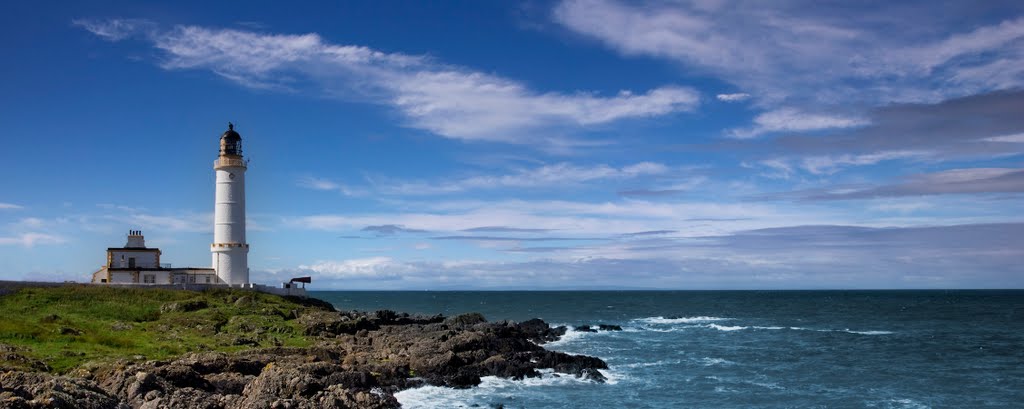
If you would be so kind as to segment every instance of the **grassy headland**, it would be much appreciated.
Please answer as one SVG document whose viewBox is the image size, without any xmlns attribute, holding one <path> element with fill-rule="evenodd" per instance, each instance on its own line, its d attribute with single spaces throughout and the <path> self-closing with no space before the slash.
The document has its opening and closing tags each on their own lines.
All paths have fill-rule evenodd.
<svg viewBox="0 0 1024 409">
<path fill-rule="evenodd" d="M 0 297 L 0 368 L 40 370 L 63 373 L 87 362 L 101 362 L 119 359 L 141 360 L 164 359 L 195 351 L 234 351 L 255 347 L 288 346 L 303 347 L 312 344 L 311 339 L 303 335 L 303 327 L 294 320 L 310 307 L 279 296 L 239 290 L 183 291 L 177 290 L 117 288 L 83 285 L 52 287 L 28 287 Z"/>
</svg>

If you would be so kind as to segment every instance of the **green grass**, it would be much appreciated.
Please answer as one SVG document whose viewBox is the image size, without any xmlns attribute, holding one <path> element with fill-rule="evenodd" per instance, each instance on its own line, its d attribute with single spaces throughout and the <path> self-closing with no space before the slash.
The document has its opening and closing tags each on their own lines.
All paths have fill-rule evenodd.
<svg viewBox="0 0 1024 409">
<path fill-rule="evenodd" d="M 313 342 L 303 335 L 303 328 L 292 319 L 294 312 L 309 308 L 277 296 L 240 290 L 215 290 L 200 292 L 172 290 L 117 288 L 97 286 L 66 286 L 54 287 L 24 288 L 12 294 L 0 296 L 0 343 L 17 347 L 17 354 L 45 362 L 55 373 L 64 373 L 87 362 L 104 362 L 120 359 L 165 359 L 195 351 L 236 351 L 254 347 L 287 346 L 308 346 Z M 205 302 L 206 307 L 192 311 L 170 310 L 161 311 L 161 307 L 173 303 L 190 303 Z M 0 353 L 0 368 L 25 368 L 25 363 Z M 235 304 L 240 297 L 249 297 L 253 302 Z"/>
</svg>

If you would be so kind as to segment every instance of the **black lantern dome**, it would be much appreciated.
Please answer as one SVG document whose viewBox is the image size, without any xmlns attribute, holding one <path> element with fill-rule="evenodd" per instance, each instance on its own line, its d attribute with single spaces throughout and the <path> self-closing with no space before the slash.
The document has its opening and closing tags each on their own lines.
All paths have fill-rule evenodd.
<svg viewBox="0 0 1024 409">
<path fill-rule="evenodd" d="M 227 131 L 221 136 L 220 149 L 220 155 L 223 156 L 227 155 L 238 156 L 242 156 L 242 151 L 241 136 L 233 128 L 233 124 L 229 122 Z"/>
</svg>

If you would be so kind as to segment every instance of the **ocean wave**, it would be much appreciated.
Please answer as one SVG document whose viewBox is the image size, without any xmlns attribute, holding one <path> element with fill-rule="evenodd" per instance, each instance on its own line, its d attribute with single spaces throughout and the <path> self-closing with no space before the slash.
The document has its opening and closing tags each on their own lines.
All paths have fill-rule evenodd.
<svg viewBox="0 0 1024 409">
<path fill-rule="evenodd" d="M 548 342 L 542 345 L 546 348 L 549 347 L 556 347 L 579 340 L 587 334 L 593 334 L 593 333 L 582 331 L 577 331 L 571 326 L 565 324 L 566 332 L 558 340 L 554 341 Z M 557 327 L 562 325 L 560 324 L 558 325 L 551 325 L 551 327 Z"/>
<path fill-rule="evenodd" d="M 726 326 L 715 324 L 709 324 L 704 326 L 704 327 L 716 329 L 722 331 L 734 331 L 741 330 L 749 328 L 750 327 L 740 326 Z"/>
<path fill-rule="evenodd" d="M 877 401 L 865 401 L 866 407 L 870 407 L 874 408 L 876 407 L 898 409 L 926 409 L 931 407 L 927 405 L 911 399 L 898 399 L 894 398 L 892 399 Z"/>
<path fill-rule="evenodd" d="M 669 325 L 674 324 L 688 324 L 731 320 L 733 318 L 727 318 L 707 316 L 683 317 L 672 317 L 668 318 L 661 316 L 634 319 L 633 321 L 643 322 L 649 324 Z"/>
<path fill-rule="evenodd" d="M 652 362 L 642 362 L 627 364 L 620 365 L 616 365 L 616 367 L 627 368 L 643 368 L 660 366 L 671 365 L 677 365 L 682 363 L 682 361 L 678 359 L 673 360 L 663 360 Z"/>
<path fill-rule="evenodd" d="M 721 366 L 734 365 L 735 362 L 720 358 L 703 357 L 695 361 L 705 366 L 714 366 L 718 365 Z"/>
<path fill-rule="evenodd" d="M 865 335 L 887 335 L 892 334 L 895 332 L 889 331 L 855 331 L 847 329 L 841 331 L 844 332 Z"/>
<path fill-rule="evenodd" d="M 540 369 L 541 377 L 515 380 L 490 376 L 482 377 L 481 382 L 478 386 L 466 389 L 458 389 L 435 386 L 426 386 L 404 390 L 393 394 L 403 408 L 435 408 L 442 407 L 451 408 L 480 406 L 485 407 L 501 402 L 508 396 L 520 395 L 528 388 L 562 386 L 577 384 L 601 385 L 592 381 L 565 374 L 557 374 L 551 369 Z M 599 370 L 607 379 L 605 384 L 614 385 L 626 377 L 616 371 Z"/>
<path fill-rule="evenodd" d="M 892 331 L 870 330 L 871 331 L 858 331 L 847 329 L 818 329 L 799 327 L 789 327 L 790 330 L 812 331 L 819 332 L 840 332 L 863 335 L 887 335 L 895 333 Z"/>
<path fill-rule="evenodd" d="M 698 327 L 709 328 L 729 332 L 749 329 L 762 330 L 781 330 L 786 329 L 800 331 L 829 332 L 840 332 L 863 335 L 887 335 L 895 333 L 891 331 L 874 330 L 860 331 L 845 329 L 818 329 L 799 327 L 762 326 L 730 326 L 715 324 L 710 324 L 688 326 L 688 328 Z M 667 330 L 660 332 L 672 332 L 679 329 Z"/>
</svg>

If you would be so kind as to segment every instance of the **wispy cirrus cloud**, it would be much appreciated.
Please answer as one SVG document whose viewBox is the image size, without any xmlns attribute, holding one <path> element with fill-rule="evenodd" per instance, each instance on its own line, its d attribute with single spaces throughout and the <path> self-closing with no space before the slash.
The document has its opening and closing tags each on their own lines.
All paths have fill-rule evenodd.
<svg viewBox="0 0 1024 409">
<path fill-rule="evenodd" d="M 538 255 L 535 259 L 511 262 L 484 260 L 430 261 L 409 261 L 388 257 L 361 258 L 320 261 L 292 269 L 271 272 L 259 271 L 253 274 L 272 282 L 283 276 L 317 274 L 321 288 L 380 288 L 383 280 L 390 289 L 499 289 L 673 288 L 700 289 L 784 288 L 1017 288 L 1024 284 L 1020 261 L 1024 251 L 1017 243 L 1023 240 L 1024 229 L 1020 223 L 998 223 L 919 227 L 891 227 L 873 228 L 839 225 L 814 225 L 738 231 L 731 234 L 680 239 L 655 234 L 626 241 L 611 241 L 579 247 L 507 248 L 508 252 Z"/>
<path fill-rule="evenodd" d="M 764 104 L 788 99 L 809 100 L 832 104 L 854 100 L 872 103 L 882 101 L 925 102 L 1024 85 L 1024 18 L 975 22 L 972 28 L 951 30 L 945 15 L 957 15 L 958 4 L 928 4 L 935 13 L 921 13 L 919 9 L 895 4 L 886 7 L 868 6 L 807 4 L 803 2 L 717 2 L 695 1 L 630 3 L 613 0 L 564 0 L 554 9 L 554 19 L 568 29 L 594 39 L 623 54 L 659 57 L 716 75 L 746 90 Z M 906 30 L 905 19 L 912 18 L 927 29 Z M 991 4 L 993 8 L 1014 6 Z"/>
<path fill-rule="evenodd" d="M 426 230 L 416 229 L 411 229 L 400 225 L 390 224 L 383 225 L 374 225 L 363 227 L 360 231 L 374 233 L 380 235 L 393 235 L 401 233 L 426 233 Z"/>
<path fill-rule="evenodd" d="M 535 145 L 555 152 L 595 143 L 564 136 L 576 134 L 576 130 L 626 119 L 654 117 L 693 110 L 699 103 L 699 93 L 689 88 L 669 85 L 638 93 L 624 90 L 610 96 L 590 91 L 568 93 L 533 90 L 519 81 L 437 61 L 425 56 L 385 52 L 362 46 L 331 44 L 316 34 L 267 34 L 248 31 L 187 26 L 177 26 L 171 29 L 151 29 L 139 34 L 164 54 L 160 66 L 169 70 L 206 70 L 246 87 L 308 93 L 335 98 L 366 101 L 388 106 L 401 113 L 407 126 L 425 130 L 444 137 L 468 141 L 484 141 Z M 137 24 L 121 20 L 76 20 L 76 24 L 97 35 L 113 41 L 124 40 Z"/>
<path fill-rule="evenodd" d="M 517 168 L 502 174 L 486 174 L 427 181 L 423 180 L 417 181 L 395 180 L 378 177 L 369 178 L 370 186 L 365 188 L 378 194 L 395 195 L 437 195 L 459 193 L 477 190 L 566 188 L 581 186 L 588 183 L 607 181 L 622 181 L 644 177 L 665 175 L 672 172 L 672 168 L 660 163 L 652 162 L 642 162 L 616 167 L 605 164 L 587 165 L 580 165 L 563 162 L 530 168 Z M 300 186 L 318 190 L 326 190 L 361 191 L 361 188 L 346 187 L 339 183 L 324 178 L 304 178 L 299 181 Z"/>
<path fill-rule="evenodd" d="M 884 200 L 913 197 L 923 197 L 945 195 L 978 195 L 1002 193 L 1013 194 L 1024 193 L 1024 169 L 1016 168 L 962 168 L 909 175 L 888 183 L 835 184 L 831 186 L 758 195 L 759 199 L 773 200 L 829 201 L 844 200 L 880 199 Z M 883 201 L 871 207 L 880 210 L 898 210 L 903 211 L 934 207 L 932 204 L 924 205 L 917 203 L 895 203 Z"/>
<path fill-rule="evenodd" d="M 909 157 L 925 155 L 934 160 L 942 160 L 1012 155 L 1024 153 L 1024 145 L 1016 142 L 1016 135 L 1024 133 L 1024 116 L 1020 115 L 1020 106 L 1024 105 L 1024 90 L 1011 90 L 994 92 L 947 100 L 936 103 L 893 104 L 871 110 L 867 116 L 869 125 L 833 133 L 824 138 L 818 135 L 793 133 L 776 138 L 767 151 L 792 155 L 816 156 L 852 155 L 853 158 L 874 158 L 904 155 Z"/>
<path fill-rule="evenodd" d="M 717 94 L 716 97 L 719 101 L 728 102 L 737 102 L 744 101 L 750 98 L 752 96 L 747 93 L 732 93 L 728 94 Z"/>
<path fill-rule="evenodd" d="M 72 24 L 80 27 L 106 40 L 115 42 L 126 39 L 134 35 L 145 34 L 146 30 L 156 27 L 152 22 L 140 19 L 111 19 L 107 20 L 85 19 L 73 19 Z"/>
<path fill-rule="evenodd" d="M 0 210 L 17 210 L 22 209 L 25 207 L 16 204 L 0 202 Z"/>
<path fill-rule="evenodd" d="M 12 236 L 0 237 L 0 245 L 20 245 L 24 247 L 33 247 L 37 245 L 49 245 L 62 244 L 68 241 L 63 236 L 45 233 L 33 232 L 16 234 Z"/>
<path fill-rule="evenodd" d="M 894 160 L 924 159 L 930 158 L 933 153 L 926 151 L 886 151 L 866 154 L 852 154 L 818 155 L 774 158 L 746 164 L 745 167 L 752 168 L 760 167 L 764 169 L 761 176 L 773 179 L 788 179 L 793 176 L 799 171 L 803 171 L 813 175 L 830 175 L 851 167 L 867 166 Z"/>
<path fill-rule="evenodd" d="M 477 233 L 478 232 L 487 232 L 510 233 L 543 233 L 551 231 L 553 229 L 529 228 L 522 228 L 503 226 L 484 226 L 480 227 L 477 227 L 459 230 L 465 232 Z"/>
<path fill-rule="evenodd" d="M 867 120 L 855 117 L 840 116 L 832 114 L 812 113 L 804 112 L 791 108 L 782 108 L 757 115 L 754 119 L 753 127 L 732 129 L 726 132 L 726 136 L 739 139 L 753 138 L 767 133 L 784 132 L 800 132 L 860 127 L 869 124 Z"/>
<path fill-rule="evenodd" d="M 396 261 L 389 257 L 370 257 L 372 258 L 351 259 L 339 261 L 320 261 L 307 265 L 300 265 L 296 270 L 312 272 L 327 280 L 333 280 L 359 278 L 369 278 L 377 280 L 391 280 L 400 279 L 402 275 L 409 272 L 413 269 L 407 264 Z"/>
<path fill-rule="evenodd" d="M 1006 193 L 1024 193 L 1024 169 L 1012 168 L 967 168 L 947 170 L 933 173 L 913 175 L 903 182 L 863 188 L 813 191 L 802 193 L 802 197 L 809 200 L 834 200 L 888 197 L 921 196 L 953 194 Z"/>
</svg>

